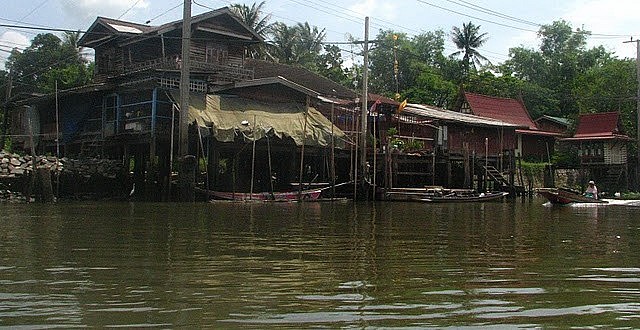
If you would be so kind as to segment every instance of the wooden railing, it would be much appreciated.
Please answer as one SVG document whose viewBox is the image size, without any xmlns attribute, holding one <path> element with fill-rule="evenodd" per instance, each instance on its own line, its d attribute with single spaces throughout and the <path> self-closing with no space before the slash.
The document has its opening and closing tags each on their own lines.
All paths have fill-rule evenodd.
<svg viewBox="0 0 640 330">
<path fill-rule="evenodd" d="M 242 58 L 229 56 L 225 63 L 219 63 L 207 62 L 205 58 L 200 56 L 193 56 L 190 58 L 191 70 L 209 71 L 213 77 L 223 80 L 239 81 L 253 79 L 254 75 L 253 70 L 244 67 Z M 124 73 L 129 73 L 143 71 L 152 69 L 169 70 L 179 70 L 182 64 L 178 57 L 166 57 L 158 58 L 142 62 L 125 65 L 123 69 Z"/>
</svg>

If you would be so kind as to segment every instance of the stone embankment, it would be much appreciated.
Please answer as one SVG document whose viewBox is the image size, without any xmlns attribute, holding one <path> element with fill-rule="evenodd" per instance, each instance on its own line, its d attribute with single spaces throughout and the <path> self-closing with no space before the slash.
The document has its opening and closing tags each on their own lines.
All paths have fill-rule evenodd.
<svg viewBox="0 0 640 330">
<path fill-rule="evenodd" d="M 64 187 L 62 194 L 73 195 L 86 192 L 89 187 L 84 185 L 96 180 L 105 183 L 112 180 L 116 180 L 123 170 L 121 162 L 112 160 L 91 158 L 87 159 L 80 159 L 58 158 L 50 156 L 41 156 L 35 157 L 28 155 L 21 155 L 0 151 L 0 201 L 31 201 L 32 194 L 37 194 L 37 183 L 34 184 L 35 173 L 42 169 L 47 169 L 56 182 L 58 195 L 60 195 L 60 181 Z"/>
</svg>

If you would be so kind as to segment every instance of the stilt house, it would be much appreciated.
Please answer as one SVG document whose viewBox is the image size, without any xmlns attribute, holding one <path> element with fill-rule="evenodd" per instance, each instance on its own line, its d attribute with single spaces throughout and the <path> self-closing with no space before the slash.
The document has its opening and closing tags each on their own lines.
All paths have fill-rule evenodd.
<svg viewBox="0 0 640 330">
<path fill-rule="evenodd" d="M 329 173 L 325 164 L 310 156 L 304 159 L 302 152 L 311 153 L 314 147 L 326 151 L 334 141 L 337 147 L 346 145 L 349 139 L 317 109 L 319 105 L 329 109 L 332 101 L 349 95 L 336 84 L 319 91 L 273 75 L 267 80 L 255 79 L 256 66 L 247 66 L 247 48 L 263 42 L 262 38 L 225 7 L 191 17 L 190 80 L 190 109 L 179 109 L 179 94 L 181 59 L 182 20 L 158 26 L 148 26 L 99 16 L 79 41 L 79 45 L 95 49 L 95 76 L 92 84 L 52 94 L 20 99 L 11 104 L 13 133 L 24 137 L 13 139 L 14 147 L 28 149 L 32 144 L 38 154 L 53 153 L 60 147 L 61 156 L 121 159 L 128 169 L 131 165 L 137 192 L 152 192 L 151 199 L 159 199 L 168 192 L 177 144 L 179 111 L 189 111 L 189 153 L 201 158 L 199 183 L 204 187 L 229 190 L 272 189 L 271 178 L 276 176 L 283 187 L 292 182 L 326 181 Z"/>
<path fill-rule="evenodd" d="M 461 112 L 494 119 L 513 124 L 518 125 L 515 138 L 517 144 L 515 152 L 517 157 L 521 157 L 526 160 L 535 161 L 544 161 L 549 162 L 554 150 L 555 140 L 561 135 L 554 131 L 549 131 L 539 128 L 531 118 L 524 104 L 521 100 L 517 100 L 509 98 L 501 98 L 466 92 L 464 94 L 464 101 L 460 109 Z"/>
<path fill-rule="evenodd" d="M 571 137 L 560 140 L 577 147 L 580 161 L 580 167 L 589 171 L 589 178 L 598 181 L 601 187 L 607 190 L 625 190 L 628 186 L 628 143 L 633 140 L 623 133 L 619 112 L 606 112 L 602 113 L 582 114 L 579 117 L 575 134 Z"/>
</svg>

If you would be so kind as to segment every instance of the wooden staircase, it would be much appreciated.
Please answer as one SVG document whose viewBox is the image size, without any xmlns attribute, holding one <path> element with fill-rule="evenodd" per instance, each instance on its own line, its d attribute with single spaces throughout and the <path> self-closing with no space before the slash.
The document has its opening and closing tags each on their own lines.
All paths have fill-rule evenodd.
<svg viewBox="0 0 640 330">
<path fill-rule="evenodd" d="M 482 170 L 486 172 L 489 179 L 490 179 L 497 183 L 501 186 L 503 187 L 507 187 L 511 186 L 511 185 L 507 179 L 502 175 L 502 173 L 492 166 L 486 166 L 482 165 Z"/>
</svg>

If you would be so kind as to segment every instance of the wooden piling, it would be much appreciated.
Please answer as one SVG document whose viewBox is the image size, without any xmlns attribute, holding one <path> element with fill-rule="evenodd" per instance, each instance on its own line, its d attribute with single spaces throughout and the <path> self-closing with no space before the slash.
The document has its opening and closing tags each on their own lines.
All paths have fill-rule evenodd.
<svg viewBox="0 0 640 330">
<path fill-rule="evenodd" d="M 180 193 L 179 200 L 185 202 L 195 202 L 195 184 L 197 161 L 196 157 L 193 155 L 185 155 L 180 161 L 180 169 L 179 173 L 184 174 L 179 176 L 179 191 Z"/>
<path fill-rule="evenodd" d="M 51 176 L 51 171 L 47 168 L 37 168 L 35 172 L 36 180 L 36 201 L 46 203 L 53 203 L 55 200 L 52 183 Z"/>
</svg>

